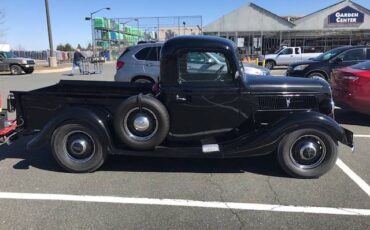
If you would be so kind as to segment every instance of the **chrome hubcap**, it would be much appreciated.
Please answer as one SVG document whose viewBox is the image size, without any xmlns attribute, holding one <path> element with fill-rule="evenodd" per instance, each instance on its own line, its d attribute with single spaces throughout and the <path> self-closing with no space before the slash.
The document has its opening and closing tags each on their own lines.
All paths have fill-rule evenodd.
<svg viewBox="0 0 370 230">
<path fill-rule="evenodd" d="M 317 151 L 313 143 L 308 143 L 304 145 L 303 145 L 300 150 L 300 157 L 305 160 L 309 160 L 313 159 L 316 155 Z"/>
<path fill-rule="evenodd" d="M 158 129 L 158 120 L 155 114 L 151 110 L 146 108 L 142 108 L 141 111 L 138 107 L 130 110 L 125 116 L 123 120 L 123 128 L 126 134 L 131 138 L 137 141 L 146 141 L 150 139 L 157 133 Z"/>
<path fill-rule="evenodd" d="M 85 153 L 87 148 L 87 144 L 85 140 L 81 139 L 78 139 L 74 140 L 71 144 L 71 149 L 74 155 L 75 154 L 80 155 Z"/>
<path fill-rule="evenodd" d="M 145 131 L 149 128 L 150 124 L 148 117 L 141 115 L 137 116 L 134 120 L 134 124 L 133 124 L 135 129 L 140 132 L 144 132 Z"/>
<path fill-rule="evenodd" d="M 324 142 L 318 136 L 312 135 L 305 135 L 298 138 L 293 144 L 290 149 L 290 157 L 294 165 L 300 168 L 305 169 L 310 169 L 318 167 L 324 160 L 326 155 L 326 147 Z"/>
<path fill-rule="evenodd" d="M 64 153 L 72 160 L 78 162 L 85 162 L 91 159 L 93 156 L 95 152 L 95 143 L 93 139 L 88 133 L 81 131 L 72 131 L 65 136 L 63 140 L 63 145 Z"/>
</svg>

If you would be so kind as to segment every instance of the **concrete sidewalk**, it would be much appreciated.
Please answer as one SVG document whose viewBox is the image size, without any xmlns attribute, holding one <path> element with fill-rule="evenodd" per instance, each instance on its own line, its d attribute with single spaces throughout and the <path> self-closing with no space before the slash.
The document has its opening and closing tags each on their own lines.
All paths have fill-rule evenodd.
<svg viewBox="0 0 370 230">
<path fill-rule="evenodd" d="M 58 64 L 58 66 L 56 67 L 50 67 L 46 65 L 37 65 L 34 71 L 34 73 L 40 73 L 38 74 L 49 73 L 53 73 L 64 72 L 71 71 L 72 67 L 72 63 L 64 63 L 62 64 Z M 111 64 L 115 63 L 115 61 L 107 61 L 103 64 Z"/>
</svg>

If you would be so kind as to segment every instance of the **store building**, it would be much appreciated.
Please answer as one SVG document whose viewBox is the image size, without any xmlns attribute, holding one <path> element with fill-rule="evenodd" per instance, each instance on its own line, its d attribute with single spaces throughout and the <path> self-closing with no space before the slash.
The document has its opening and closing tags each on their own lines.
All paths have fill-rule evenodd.
<svg viewBox="0 0 370 230">
<path fill-rule="evenodd" d="M 249 55 L 254 55 L 271 53 L 283 46 L 297 46 L 302 47 L 305 52 L 323 52 L 336 47 L 346 45 L 370 44 L 370 10 L 350 0 L 345 0 L 302 17 L 292 16 L 279 16 L 267 10 L 252 3 L 250 3 L 235 10 L 211 23 L 204 28 L 204 33 L 210 35 L 214 35 L 228 38 L 236 42 L 242 53 Z"/>
</svg>

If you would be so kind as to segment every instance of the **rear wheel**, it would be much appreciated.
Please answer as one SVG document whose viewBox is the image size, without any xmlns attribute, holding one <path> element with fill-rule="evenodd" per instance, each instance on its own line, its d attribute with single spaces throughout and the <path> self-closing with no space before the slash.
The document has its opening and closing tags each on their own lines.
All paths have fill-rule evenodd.
<svg viewBox="0 0 370 230">
<path fill-rule="evenodd" d="M 274 68 L 275 64 L 275 62 L 271 60 L 267 60 L 269 61 L 266 61 L 265 66 L 266 68 L 272 70 Z"/>
<path fill-rule="evenodd" d="M 139 77 L 135 78 L 132 82 L 137 83 L 144 83 L 149 84 L 147 83 L 154 84 L 154 82 L 151 78 L 145 77 Z"/>
<path fill-rule="evenodd" d="M 22 74 L 22 70 L 23 71 L 21 67 L 18 65 L 12 65 L 11 67 L 10 65 L 10 70 L 12 75 L 18 75 Z"/>
<path fill-rule="evenodd" d="M 52 136 L 51 144 L 52 152 L 54 157 L 61 167 L 70 172 L 80 173 L 96 171 L 104 162 L 106 157 L 106 153 L 104 150 L 98 134 L 91 128 L 82 124 L 65 124 L 55 130 Z"/>
<path fill-rule="evenodd" d="M 302 129 L 293 132 L 285 136 L 281 141 L 278 148 L 278 159 L 281 166 L 289 175 L 299 178 L 316 178 L 321 176 L 330 170 L 334 165 L 337 159 L 337 145 L 327 133 L 323 131 L 315 129 Z"/>
</svg>

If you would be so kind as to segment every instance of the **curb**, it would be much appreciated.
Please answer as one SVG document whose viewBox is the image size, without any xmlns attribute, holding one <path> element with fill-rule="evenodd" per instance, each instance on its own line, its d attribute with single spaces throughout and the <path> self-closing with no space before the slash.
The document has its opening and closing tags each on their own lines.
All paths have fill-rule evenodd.
<svg viewBox="0 0 370 230">
<path fill-rule="evenodd" d="M 65 67 L 67 68 L 55 69 L 50 69 L 40 70 L 36 70 L 33 72 L 39 74 L 42 73 L 55 73 L 69 71 L 73 68 L 71 67 Z"/>
</svg>

